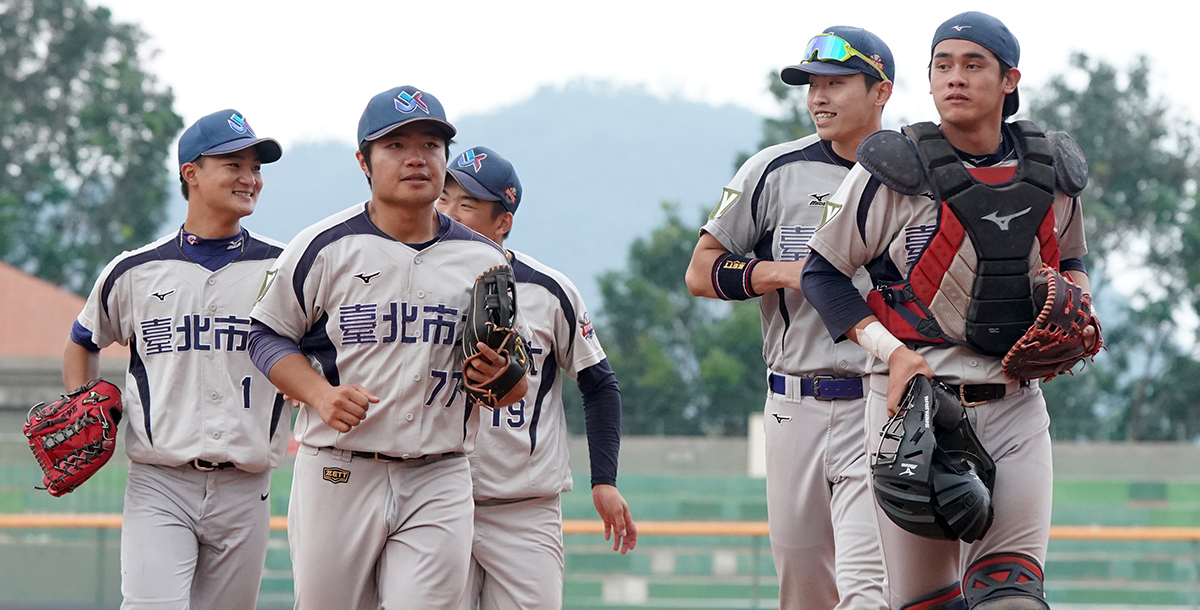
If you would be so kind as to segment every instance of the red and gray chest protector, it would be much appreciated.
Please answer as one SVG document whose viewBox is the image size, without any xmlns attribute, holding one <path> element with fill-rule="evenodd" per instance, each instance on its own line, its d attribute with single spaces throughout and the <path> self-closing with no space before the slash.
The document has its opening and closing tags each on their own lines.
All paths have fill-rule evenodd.
<svg viewBox="0 0 1200 610">
<path fill-rule="evenodd" d="M 867 296 L 868 304 L 891 334 L 908 343 L 962 345 L 985 356 L 1003 356 L 1032 325 L 1038 313 L 1031 292 L 1031 279 L 1044 263 L 1058 270 L 1060 255 L 1055 229 L 1054 203 L 1056 182 L 1065 193 L 1075 197 L 1086 183 L 1086 162 L 1074 141 L 1064 133 L 1044 134 L 1032 121 L 1017 121 L 1012 124 L 1018 158 L 1017 166 L 966 168 L 939 128 L 931 122 L 905 126 L 903 135 L 893 132 L 876 132 L 859 147 L 859 162 L 886 185 L 903 194 L 915 195 L 932 188 L 934 200 L 940 202 L 936 229 L 902 283 L 878 287 Z"/>
</svg>

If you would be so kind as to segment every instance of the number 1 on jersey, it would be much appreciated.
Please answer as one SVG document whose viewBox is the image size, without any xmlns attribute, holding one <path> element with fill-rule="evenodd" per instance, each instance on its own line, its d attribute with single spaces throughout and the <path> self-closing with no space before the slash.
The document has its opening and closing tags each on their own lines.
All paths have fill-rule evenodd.
<svg viewBox="0 0 1200 610">
<path fill-rule="evenodd" d="M 251 386 L 252 378 L 249 375 L 242 380 L 243 398 L 243 408 L 248 410 L 252 407 L 250 403 L 251 397 Z"/>
</svg>

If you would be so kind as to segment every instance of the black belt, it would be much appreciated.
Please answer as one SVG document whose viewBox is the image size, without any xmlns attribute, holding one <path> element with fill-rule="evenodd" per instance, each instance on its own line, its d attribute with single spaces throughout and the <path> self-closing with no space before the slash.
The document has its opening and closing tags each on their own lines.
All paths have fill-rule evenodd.
<svg viewBox="0 0 1200 610">
<path fill-rule="evenodd" d="M 965 384 L 961 385 L 943 384 L 953 393 L 958 395 L 964 406 L 976 406 L 994 400 L 999 400 L 1007 394 L 1007 384 L 992 383 L 990 384 Z M 1026 380 L 1020 380 L 1020 387 L 1025 388 L 1029 387 L 1030 382 Z"/>
<path fill-rule="evenodd" d="M 434 462 L 446 459 L 466 455 L 462 452 L 446 452 L 441 454 L 412 456 L 405 457 L 401 456 L 394 456 L 376 452 L 351 451 L 354 457 L 373 459 L 382 462 L 415 462 L 419 461 L 430 462 Z"/>
<path fill-rule="evenodd" d="M 854 399 L 864 397 L 862 377 L 838 378 L 825 375 L 819 375 L 812 377 L 800 377 L 801 396 L 810 396 L 820 400 Z M 786 395 L 786 377 L 772 372 L 769 376 L 769 388 L 774 394 Z"/>
<path fill-rule="evenodd" d="M 212 462 L 200 459 L 194 459 L 194 460 L 187 462 L 186 465 L 190 466 L 196 470 L 205 472 L 210 471 L 234 468 L 237 466 L 232 462 L 219 462 L 221 463 Z"/>
</svg>

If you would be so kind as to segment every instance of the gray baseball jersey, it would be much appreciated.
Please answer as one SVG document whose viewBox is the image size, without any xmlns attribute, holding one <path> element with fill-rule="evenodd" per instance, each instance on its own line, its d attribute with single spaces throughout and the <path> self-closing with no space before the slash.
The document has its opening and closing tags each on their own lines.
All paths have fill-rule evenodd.
<svg viewBox="0 0 1200 610">
<path fill-rule="evenodd" d="M 863 398 L 829 401 L 801 395 L 801 379 L 820 374 L 848 378 L 861 377 L 868 369 L 871 356 L 852 342 L 833 343 L 816 312 L 799 290 L 781 289 L 760 296 L 765 362 L 783 384 L 768 392 L 764 416 L 766 437 L 768 516 L 771 546 L 780 583 L 781 609 L 884 608 L 883 571 L 862 438 Z M 803 261 L 808 255 L 808 241 L 838 209 L 829 200 L 853 164 L 835 155 L 831 143 L 814 136 L 770 147 L 749 158 L 723 190 L 721 201 L 702 230 L 711 234 L 730 252 L 781 262 Z M 856 277 L 861 292 L 869 289 L 866 272 Z"/>
<path fill-rule="evenodd" d="M 283 398 L 251 362 L 248 353 L 249 314 L 266 273 L 281 251 L 281 244 L 245 231 L 226 243 L 207 246 L 225 252 L 241 250 L 232 261 L 213 271 L 185 256 L 185 233 L 181 231 L 116 258 L 101 273 L 79 317 L 72 339 L 98 349 L 116 342 L 130 346 L 130 362 L 123 399 L 127 421 L 125 446 L 131 462 L 125 497 L 121 542 L 122 588 L 124 609 L 201 606 L 253 610 L 268 542 L 270 468 L 279 465 L 287 449 L 288 428 Z M 209 462 L 199 470 L 194 460 Z"/>
<path fill-rule="evenodd" d="M 529 391 L 522 400 L 510 406 L 485 412 L 481 416 L 479 435 L 470 459 L 476 500 L 533 498 L 555 495 L 573 488 L 567 447 L 568 436 L 562 400 L 563 373 L 573 378 L 582 370 L 604 360 L 605 354 L 593 329 L 587 309 L 576 287 L 561 273 L 522 253 L 512 251 L 512 264 L 516 278 L 519 308 L 518 322 L 522 333 L 529 341 L 531 364 L 528 374 Z"/>
<path fill-rule="evenodd" d="M 123 400 L 127 423 L 125 449 L 132 462 L 177 466 L 198 458 L 215 463 L 232 462 L 248 472 L 261 472 L 278 465 L 285 455 L 288 439 L 286 419 L 282 424 L 284 402 L 266 377 L 252 363 L 247 353 L 251 309 L 266 273 L 280 253 L 282 244 L 246 231 L 239 246 L 244 251 L 238 259 L 214 272 L 186 258 L 181 247 L 182 233 L 171 234 L 137 250 L 120 255 L 102 271 L 77 322 L 91 333 L 92 342 L 100 349 L 115 342 L 130 346 L 130 361 Z"/>
<path fill-rule="evenodd" d="M 420 250 L 395 241 L 371 222 L 365 205 L 359 203 L 302 231 L 285 250 L 251 316 L 295 343 L 314 361 L 330 384 L 356 383 L 378 395 L 382 402 L 370 406 L 365 419 L 346 434 L 327 426 L 311 406 L 302 406 L 295 425 L 294 436 L 304 445 L 381 453 L 403 457 L 470 451 L 478 421 L 477 412 L 468 412 L 464 394 L 458 390 L 462 367 L 455 361 L 454 342 L 462 335 L 461 320 L 470 303 L 475 277 L 491 266 L 508 264 L 503 251 L 490 241 L 443 216 L 438 239 Z"/>
<path fill-rule="evenodd" d="M 830 144 L 814 136 L 770 147 L 751 157 L 723 190 L 721 200 L 702 230 L 711 234 L 729 251 L 738 255 L 750 253 L 761 259 L 785 262 L 802 261 L 807 255 L 809 241 L 820 227 L 838 211 L 830 199 L 852 164 L 836 156 Z M 822 329 L 821 318 L 798 290 L 776 290 L 760 296 L 764 344 L 763 355 L 768 368 L 782 374 L 801 376 L 817 373 L 832 373 L 842 376 L 855 376 L 867 373 L 870 355 L 853 343 L 833 343 Z M 870 289 L 865 272 L 858 276 L 863 291 Z"/>
</svg>

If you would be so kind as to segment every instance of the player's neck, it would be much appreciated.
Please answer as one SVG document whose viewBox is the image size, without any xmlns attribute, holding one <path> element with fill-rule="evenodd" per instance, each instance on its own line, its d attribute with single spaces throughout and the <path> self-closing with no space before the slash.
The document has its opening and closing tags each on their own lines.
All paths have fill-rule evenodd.
<svg viewBox="0 0 1200 610">
<path fill-rule="evenodd" d="M 968 125 L 960 125 L 943 122 L 940 127 L 947 140 L 953 147 L 970 155 L 986 155 L 994 153 L 999 149 L 1002 142 L 1001 127 L 1002 121 L 986 121 Z"/>
<path fill-rule="evenodd" d="M 428 205 L 412 207 L 393 204 L 380 203 L 377 199 L 372 199 L 368 207 L 370 219 L 378 228 L 394 239 L 403 243 L 415 244 L 429 241 L 435 238 L 440 228 L 440 223 L 432 201 Z"/>
<path fill-rule="evenodd" d="M 194 210 L 189 205 L 189 211 L 183 226 L 184 230 L 203 239 L 221 239 L 238 234 L 241 230 L 240 217 L 218 215 Z"/>
</svg>

